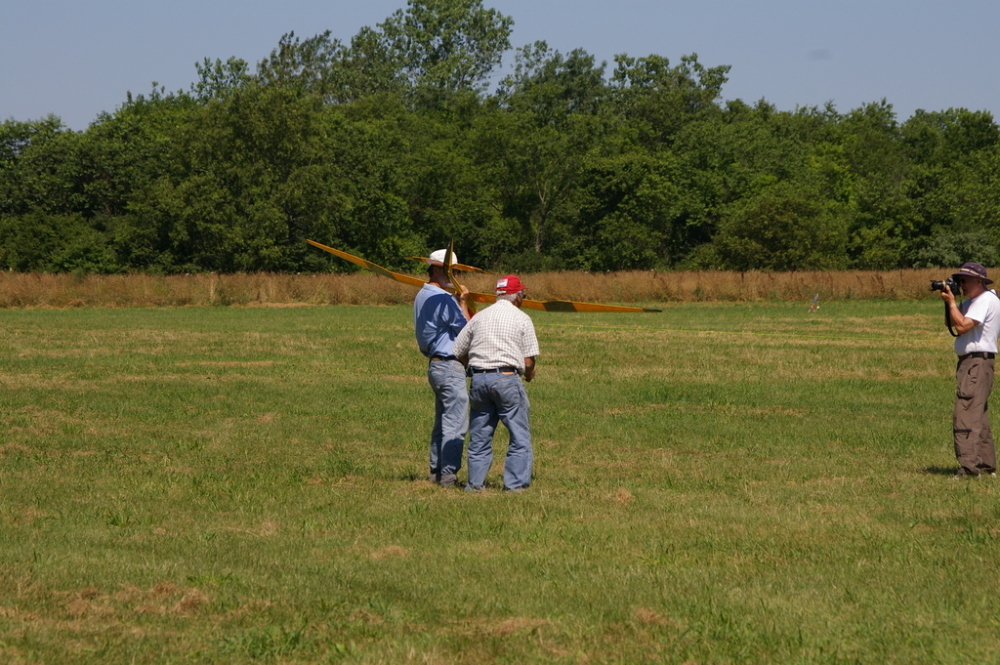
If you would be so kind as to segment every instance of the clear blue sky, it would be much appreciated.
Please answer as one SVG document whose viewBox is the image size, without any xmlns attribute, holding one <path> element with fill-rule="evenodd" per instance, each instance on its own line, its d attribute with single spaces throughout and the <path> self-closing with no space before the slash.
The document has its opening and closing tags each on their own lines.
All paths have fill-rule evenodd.
<svg viewBox="0 0 1000 665">
<path fill-rule="evenodd" d="M 785 111 L 832 101 L 841 112 L 886 98 L 902 122 L 919 109 L 934 111 L 957 107 L 988 111 L 1000 120 L 1000 35 L 1000 0 L 991 0 L 653 0 L 484 0 L 484 4 L 514 18 L 513 47 L 541 40 L 564 53 L 579 47 L 612 65 L 614 54 L 663 55 L 676 64 L 682 55 L 696 53 L 704 66 L 731 65 L 729 81 L 722 97 L 753 102 L 763 98 Z M 33 120 L 54 112 L 72 129 L 83 129 L 103 111 L 113 112 L 129 93 L 148 93 L 154 80 L 171 91 L 189 88 L 196 77 L 194 63 L 208 58 L 240 57 L 254 65 L 269 54 L 285 31 L 307 38 L 327 29 L 346 42 L 363 26 L 374 26 L 407 3 L 401 0 L 4 0 L 0 17 L 0 119 Z"/>
</svg>

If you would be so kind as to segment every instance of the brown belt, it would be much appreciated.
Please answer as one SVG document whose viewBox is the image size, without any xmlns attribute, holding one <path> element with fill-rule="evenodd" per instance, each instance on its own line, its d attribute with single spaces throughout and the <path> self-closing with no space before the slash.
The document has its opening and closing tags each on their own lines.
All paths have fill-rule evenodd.
<svg viewBox="0 0 1000 665">
<path fill-rule="evenodd" d="M 482 373 L 502 373 L 506 374 L 513 373 L 519 373 L 516 367 L 507 367 L 493 368 L 487 369 L 472 367 L 470 369 L 471 373 L 475 374 Z"/>
</svg>

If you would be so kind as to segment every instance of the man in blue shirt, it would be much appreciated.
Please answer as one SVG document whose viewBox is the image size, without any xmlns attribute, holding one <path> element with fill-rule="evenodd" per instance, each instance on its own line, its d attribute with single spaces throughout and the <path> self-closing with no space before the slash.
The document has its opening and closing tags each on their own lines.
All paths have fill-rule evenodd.
<svg viewBox="0 0 1000 665">
<path fill-rule="evenodd" d="M 468 289 L 460 287 L 454 295 L 445 290 L 453 286 L 444 268 L 447 250 L 437 250 L 429 257 L 428 282 L 418 293 L 414 302 L 414 324 L 417 343 L 420 350 L 429 359 L 428 380 L 435 395 L 435 418 L 430 441 L 430 480 L 446 487 L 455 487 L 464 447 L 464 437 L 468 430 L 468 396 L 465 367 L 453 354 L 454 340 L 471 317 L 468 301 Z M 451 264 L 458 262 L 452 253 Z"/>
</svg>

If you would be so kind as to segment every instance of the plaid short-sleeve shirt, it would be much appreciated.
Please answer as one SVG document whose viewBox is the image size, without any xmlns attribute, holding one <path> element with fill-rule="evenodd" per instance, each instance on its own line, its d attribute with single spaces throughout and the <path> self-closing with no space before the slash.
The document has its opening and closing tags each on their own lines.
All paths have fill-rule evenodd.
<svg viewBox="0 0 1000 665">
<path fill-rule="evenodd" d="M 453 352 L 458 358 L 468 354 L 470 367 L 481 369 L 494 369 L 504 367 L 516 367 L 521 374 L 525 371 L 524 358 L 539 356 L 539 347 L 531 318 L 509 301 L 499 300 L 491 306 L 476 314 L 462 330 L 456 339 Z"/>
</svg>

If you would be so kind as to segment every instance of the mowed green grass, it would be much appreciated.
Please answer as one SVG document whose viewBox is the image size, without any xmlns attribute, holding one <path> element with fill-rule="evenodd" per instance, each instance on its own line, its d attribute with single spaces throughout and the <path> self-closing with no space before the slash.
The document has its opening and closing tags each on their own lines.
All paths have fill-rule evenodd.
<svg viewBox="0 0 1000 665">
<path fill-rule="evenodd" d="M 534 486 L 524 493 L 506 495 L 498 489 L 506 438 L 500 435 L 489 491 L 478 496 L 426 482 L 426 443 L 433 413 L 425 361 L 414 348 L 409 307 L 352 307 L 12 310 L 0 312 L 0 657 L 4 663 L 963 663 L 1000 661 L 1000 481 L 955 481 L 950 429 L 954 360 L 939 301 L 916 302 L 829 302 L 813 313 L 802 303 L 680 305 L 646 315 L 533 314 L 542 350 L 537 380 L 529 385 L 536 461 Z"/>
</svg>

